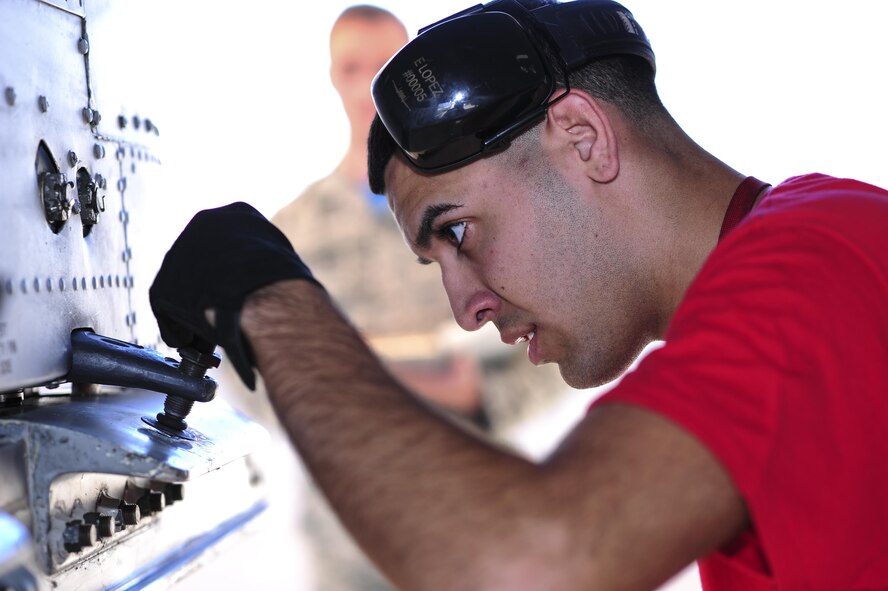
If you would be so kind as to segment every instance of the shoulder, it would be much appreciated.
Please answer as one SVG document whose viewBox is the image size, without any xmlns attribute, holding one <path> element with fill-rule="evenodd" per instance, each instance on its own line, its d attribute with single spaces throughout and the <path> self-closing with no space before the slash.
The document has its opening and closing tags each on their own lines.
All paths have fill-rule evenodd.
<svg viewBox="0 0 888 591">
<path fill-rule="evenodd" d="M 340 175 L 335 172 L 310 184 L 292 201 L 278 211 L 271 219 L 272 223 L 286 233 L 303 232 L 305 228 L 324 224 L 323 220 L 330 218 L 341 218 L 344 212 L 358 211 L 361 204 L 361 195 Z"/>
</svg>

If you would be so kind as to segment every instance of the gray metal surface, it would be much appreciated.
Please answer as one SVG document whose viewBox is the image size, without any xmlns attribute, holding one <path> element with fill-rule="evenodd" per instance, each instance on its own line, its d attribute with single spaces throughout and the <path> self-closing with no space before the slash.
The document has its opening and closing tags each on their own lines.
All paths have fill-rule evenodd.
<svg viewBox="0 0 888 591">
<path fill-rule="evenodd" d="M 155 240 L 156 229 L 139 226 L 140 212 L 163 206 L 158 124 L 139 102 L 139 86 L 147 83 L 138 67 L 120 70 L 120 54 L 145 55 L 132 12 L 150 8 L 150 3 L 111 3 L 106 0 L 0 0 L 0 357 L 0 575 L 0 589 L 132 589 L 174 585 L 211 548 L 236 536 L 265 506 L 262 475 L 252 458 L 265 439 L 264 431 L 213 397 L 215 384 L 181 363 L 138 345 L 159 346 L 158 334 L 146 292 L 166 248 Z M 188 432 L 170 434 L 148 425 L 165 407 L 165 393 L 174 400 L 201 401 L 188 416 Z"/>
<path fill-rule="evenodd" d="M 125 390 L 118 393 L 95 396 L 58 397 L 54 400 L 30 398 L 21 406 L 1 410 L 0 461 L 5 457 L 4 481 L 0 486 L 4 508 L 32 530 L 41 565 L 51 574 L 70 563 L 81 563 L 84 556 L 117 546 L 127 537 L 152 526 L 146 514 L 138 527 L 112 536 L 110 540 L 72 553 L 65 549 L 65 529 L 72 520 L 82 520 L 85 513 L 102 512 L 99 500 L 102 494 L 134 505 L 152 490 L 164 490 L 158 483 L 185 483 L 186 492 L 193 493 L 200 479 L 211 473 L 215 479 L 222 479 L 228 467 L 235 473 L 233 479 L 201 500 L 190 493 L 181 503 L 183 514 L 195 515 L 210 510 L 215 517 L 192 532 L 181 518 L 177 537 L 195 535 L 262 502 L 261 478 L 244 466 L 237 465 L 266 438 L 264 431 L 220 402 L 201 406 L 193 418 L 192 429 L 197 435 L 192 441 L 170 436 L 146 425 L 141 418 L 157 412 L 163 397 L 154 392 Z M 143 556 L 148 550 L 140 544 Z M 168 511 L 161 516 L 168 519 Z"/>
</svg>

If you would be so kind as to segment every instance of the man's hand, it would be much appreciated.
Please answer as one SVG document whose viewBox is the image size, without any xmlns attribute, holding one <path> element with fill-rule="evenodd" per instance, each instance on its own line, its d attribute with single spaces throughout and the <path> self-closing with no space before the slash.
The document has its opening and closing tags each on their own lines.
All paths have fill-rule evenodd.
<svg viewBox="0 0 888 591">
<path fill-rule="evenodd" d="M 285 236 L 255 209 L 244 203 L 235 203 L 224 207 L 201 211 L 192 219 L 169 250 L 149 291 L 150 302 L 158 323 L 163 340 L 172 347 L 181 348 L 201 339 L 222 346 L 242 380 L 251 389 L 255 389 L 254 362 L 252 353 L 241 332 L 240 315 L 244 300 L 253 292 L 265 286 L 287 279 L 306 279 L 317 284 L 311 272 L 298 256 Z"/>
</svg>

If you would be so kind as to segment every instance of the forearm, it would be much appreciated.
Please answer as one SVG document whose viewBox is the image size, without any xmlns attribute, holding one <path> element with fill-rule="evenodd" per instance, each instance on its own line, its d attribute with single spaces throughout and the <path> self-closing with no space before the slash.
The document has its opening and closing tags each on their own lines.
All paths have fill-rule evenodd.
<svg viewBox="0 0 888 591">
<path fill-rule="evenodd" d="M 254 294 L 243 309 L 242 326 L 252 346 L 271 399 L 310 471 L 356 539 L 396 582 L 412 590 L 454 584 L 454 576 L 482 577 L 469 573 L 469 567 L 483 568 L 483 533 L 492 533 L 488 519 L 503 525 L 496 513 L 503 502 L 502 491 L 529 486 L 534 466 L 491 447 L 435 415 L 388 374 L 361 339 L 331 305 L 325 293 L 309 283 L 296 281 L 276 285 Z"/>
<path fill-rule="evenodd" d="M 696 558 L 730 540 L 746 522 L 745 509 L 728 476 L 710 453 L 682 429 L 651 413 L 623 405 L 609 405 L 586 418 L 548 462 L 537 466 L 492 446 L 434 415 L 387 373 L 353 329 L 340 316 L 322 290 L 304 281 L 279 283 L 252 296 L 243 310 L 242 326 L 253 347 L 272 400 L 308 468 L 355 539 L 397 585 L 410 590 L 433 589 L 652 589 Z"/>
</svg>

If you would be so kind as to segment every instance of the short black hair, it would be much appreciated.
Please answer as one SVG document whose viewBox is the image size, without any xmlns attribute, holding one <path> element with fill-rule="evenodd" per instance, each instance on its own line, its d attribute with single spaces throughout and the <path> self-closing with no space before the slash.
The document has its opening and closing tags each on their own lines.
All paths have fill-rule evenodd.
<svg viewBox="0 0 888 591">
<path fill-rule="evenodd" d="M 384 176 L 387 165 L 395 153 L 399 148 L 377 114 L 374 118 L 369 129 L 368 138 L 368 178 L 370 191 L 381 196 L 385 193 L 385 181 Z"/>
</svg>

